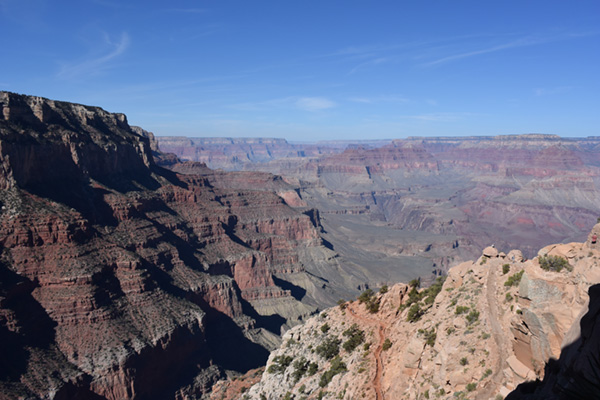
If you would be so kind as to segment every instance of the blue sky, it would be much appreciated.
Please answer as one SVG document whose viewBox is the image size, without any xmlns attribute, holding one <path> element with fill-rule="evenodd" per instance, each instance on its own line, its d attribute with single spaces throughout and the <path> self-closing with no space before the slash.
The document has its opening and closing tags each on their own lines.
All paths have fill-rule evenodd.
<svg viewBox="0 0 600 400">
<path fill-rule="evenodd" d="M 130 122 L 161 135 L 282 137 L 292 140 L 399 138 L 410 136 L 440 136 L 544 133 L 572 136 L 600 135 L 600 1 L 590 1 L 441 1 L 388 1 L 318 0 L 238 1 L 0 0 L 0 33 L 3 37 L 0 67 L 0 89 L 92 105 L 127 114 Z"/>
</svg>

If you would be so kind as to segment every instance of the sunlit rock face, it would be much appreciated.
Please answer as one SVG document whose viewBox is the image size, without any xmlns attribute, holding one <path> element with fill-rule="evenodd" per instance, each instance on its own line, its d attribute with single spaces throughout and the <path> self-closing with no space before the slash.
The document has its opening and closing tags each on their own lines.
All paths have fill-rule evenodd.
<svg viewBox="0 0 600 400">
<path fill-rule="evenodd" d="M 326 310 L 284 334 L 282 347 L 271 353 L 262 380 L 244 393 L 251 399 L 277 399 L 294 396 L 298 397 L 388 399 L 457 398 L 493 399 L 510 395 L 507 399 L 596 399 L 600 387 L 597 364 L 599 359 L 598 337 L 600 262 L 600 246 L 593 238 L 600 230 L 598 223 L 585 241 L 545 246 L 534 259 L 523 260 L 516 249 L 505 254 L 487 247 L 477 260 L 462 263 L 451 268 L 446 279 L 424 289 L 398 284 L 370 294 L 364 293 L 357 299 Z M 560 260 L 555 265 L 547 260 Z"/>
</svg>

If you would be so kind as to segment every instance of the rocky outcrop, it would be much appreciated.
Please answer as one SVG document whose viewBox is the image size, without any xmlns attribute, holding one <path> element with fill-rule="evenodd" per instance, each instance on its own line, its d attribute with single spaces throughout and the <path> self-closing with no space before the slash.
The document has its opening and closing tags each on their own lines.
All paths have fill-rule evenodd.
<svg viewBox="0 0 600 400">
<path fill-rule="evenodd" d="M 0 340 L 3 344 L 0 356 L 0 391 L 5 398 L 198 398 L 209 392 L 213 383 L 228 371 L 244 371 L 261 365 L 285 328 L 312 313 L 321 301 L 304 293 L 309 305 L 298 302 L 298 288 L 286 280 L 289 275 L 311 287 L 317 279 L 304 274 L 306 252 L 318 259 L 319 251 L 324 251 L 314 219 L 304 206 L 295 210 L 276 192 L 290 189 L 272 175 L 230 177 L 205 169 L 181 175 L 154 164 L 151 134 L 128 125 L 125 116 L 90 107 L 0 91 L 0 163 L 2 170 L 0 177 Z M 261 182 L 272 181 L 271 188 L 253 188 Z M 177 161 L 155 153 L 161 163 Z"/>
<path fill-rule="evenodd" d="M 597 372 L 598 352 L 595 328 L 597 319 L 596 282 L 600 281 L 600 253 L 586 242 L 544 247 L 535 259 L 524 261 L 514 249 L 506 254 L 489 247 L 476 262 L 466 262 L 451 268 L 444 282 L 439 281 L 428 289 L 418 289 L 401 283 L 376 293 L 364 293 L 358 299 L 327 310 L 285 333 L 283 346 L 271 354 L 262 380 L 244 394 L 251 399 L 279 399 L 283 397 L 392 399 L 449 398 L 471 398 L 486 399 L 506 396 L 522 382 L 539 379 L 549 383 L 519 386 L 519 392 L 527 393 L 536 388 L 535 396 L 509 398 L 595 398 L 589 394 L 598 392 Z M 560 257 L 563 268 L 548 267 L 547 260 L 551 256 Z M 332 354 L 326 354 L 325 348 L 331 349 Z M 600 223 L 593 230 L 600 230 Z"/>
</svg>

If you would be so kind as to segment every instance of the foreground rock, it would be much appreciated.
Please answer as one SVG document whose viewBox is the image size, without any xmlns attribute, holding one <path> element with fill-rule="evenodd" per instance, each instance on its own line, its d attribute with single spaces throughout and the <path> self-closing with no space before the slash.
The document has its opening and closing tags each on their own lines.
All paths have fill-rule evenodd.
<svg viewBox="0 0 600 400">
<path fill-rule="evenodd" d="M 591 243 L 591 235 L 587 242 L 548 246 L 539 251 L 540 256 L 528 261 L 517 260 L 517 252 L 508 252 L 511 257 L 489 250 L 476 261 L 464 263 L 450 269 L 446 280 L 423 291 L 400 283 L 381 293 L 360 296 L 364 302 L 354 301 L 327 310 L 285 334 L 283 345 L 271 354 L 261 381 L 239 398 L 274 400 L 284 398 L 309 399 L 383 399 L 462 398 L 493 399 L 506 396 L 521 383 L 547 377 L 562 385 L 575 375 L 577 384 L 568 384 L 569 389 L 584 381 L 597 382 L 597 342 L 595 334 L 597 301 L 593 284 L 600 281 L 600 246 Z M 569 375 L 557 375 L 555 369 L 544 368 L 549 359 L 561 357 L 560 371 L 569 370 Z M 548 264 L 549 256 L 559 257 L 564 268 L 559 271 Z M 358 329 L 363 334 L 356 346 L 347 345 Z M 600 230 L 600 223 L 593 230 Z M 333 353 L 326 353 L 323 346 Z"/>
</svg>

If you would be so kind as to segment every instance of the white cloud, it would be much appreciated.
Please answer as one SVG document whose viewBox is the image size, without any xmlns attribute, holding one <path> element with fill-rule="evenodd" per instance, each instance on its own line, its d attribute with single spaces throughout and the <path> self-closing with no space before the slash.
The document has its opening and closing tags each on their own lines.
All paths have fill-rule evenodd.
<svg viewBox="0 0 600 400">
<path fill-rule="evenodd" d="M 70 64 L 63 65 L 58 74 L 59 77 L 64 78 L 70 78 L 97 73 L 100 71 L 109 67 L 110 62 L 125 52 L 129 46 L 131 41 L 129 35 L 124 31 L 117 42 L 113 42 L 108 35 L 105 35 L 105 45 L 108 49 L 104 55 L 96 56 L 85 60 Z"/>
<path fill-rule="evenodd" d="M 304 110 L 313 112 L 331 108 L 336 106 L 336 103 L 328 99 L 321 97 L 300 97 L 295 103 L 296 107 Z"/>
</svg>

